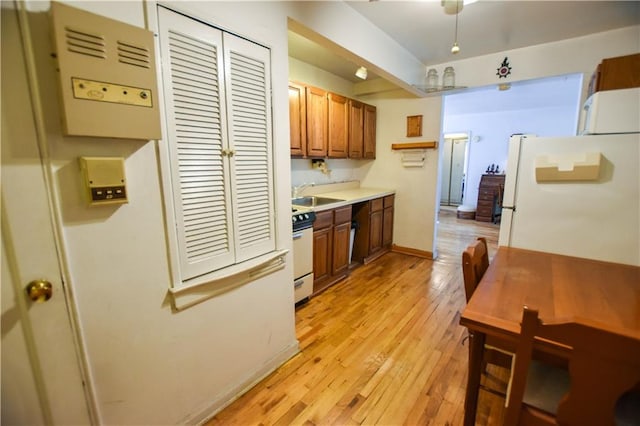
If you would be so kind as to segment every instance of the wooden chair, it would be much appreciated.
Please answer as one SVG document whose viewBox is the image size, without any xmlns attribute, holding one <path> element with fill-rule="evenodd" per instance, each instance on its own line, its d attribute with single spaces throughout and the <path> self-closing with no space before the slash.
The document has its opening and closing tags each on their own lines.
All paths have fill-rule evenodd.
<svg viewBox="0 0 640 426">
<path fill-rule="evenodd" d="M 466 301 L 469 301 L 489 265 L 488 248 L 486 238 L 480 236 L 475 242 L 467 247 L 462 254 L 462 263 Z"/>
<path fill-rule="evenodd" d="M 553 324 L 543 324 L 538 317 L 538 311 L 524 306 L 521 331 L 515 359 L 510 393 L 507 402 L 505 426 L 541 424 L 577 426 L 640 425 L 640 341 L 637 336 L 630 336 L 617 333 L 593 321 L 583 320 Z M 535 339 L 542 339 L 572 348 L 568 371 L 532 360 L 532 353 Z"/>
<path fill-rule="evenodd" d="M 467 247 L 462 254 L 462 263 L 465 291 L 466 301 L 469 301 L 484 274 L 489 266 L 488 248 L 486 238 L 480 236 L 475 242 Z M 498 343 L 493 341 L 492 336 L 487 336 L 483 356 L 483 371 L 486 371 L 487 364 L 497 365 L 510 370 L 512 363 L 512 354 L 496 347 Z M 501 393 L 481 385 L 482 389 L 505 396 Z"/>
</svg>

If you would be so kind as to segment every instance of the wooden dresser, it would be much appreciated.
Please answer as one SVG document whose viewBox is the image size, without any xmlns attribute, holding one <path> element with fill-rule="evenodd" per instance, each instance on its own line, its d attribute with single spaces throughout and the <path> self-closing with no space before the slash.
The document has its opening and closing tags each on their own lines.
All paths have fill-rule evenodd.
<svg viewBox="0 0 640 426">
<path fill-rule="evenodd" d="M 501 174 L 483 174 L 479 186 L 476 213 L 476 221 L 491 222 L 497 223 L 501 213 L 502 194 L 504 189 L 505 175 Z"/>
</svg>

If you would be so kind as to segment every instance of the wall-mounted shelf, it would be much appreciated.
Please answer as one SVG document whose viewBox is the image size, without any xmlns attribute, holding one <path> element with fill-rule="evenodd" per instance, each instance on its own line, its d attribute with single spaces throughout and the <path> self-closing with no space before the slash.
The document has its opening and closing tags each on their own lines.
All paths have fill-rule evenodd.
<svg viewBox="0 0 640 426">
<path fill-rule="evenodd" d="M 425 93 L 425 97 L 442 95 L 443 94 L 449 94 L 456 93 L 468 88 L 465 86 L 457 86 L 449 88 L 438 87 L 434 89 L 432 88 L 428 88 L 423 85 L 412 85 L 417 89 Z"/>
<path fill-rule="evenodd" d="M 437 149 L 437 141 L 422 141 L 420 142 L 396 143 L 392 144 L 391 148 L 394 150 L 415 149 Z"/>
</svg>

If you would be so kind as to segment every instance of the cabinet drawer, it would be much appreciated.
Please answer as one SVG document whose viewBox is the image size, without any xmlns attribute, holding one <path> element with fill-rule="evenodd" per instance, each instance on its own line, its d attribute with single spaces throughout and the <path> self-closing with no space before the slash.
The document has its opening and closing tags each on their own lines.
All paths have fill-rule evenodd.
<svg viewBox="0 0 640 426">
<path fill-rule="evenodd" d="M 328 210 L 316 213 L 316 218 L 313 224 L 314 230 L 327 228 L 331 226 L 333 222 L 333 210 Z"/>
<path fill-rule="evenodd" d="M 476 217 L 481 216 L 486 216 L 491 217 L 493 212 L 493 210 L 492 206 L 482 206 L 478 205 L 476 211 Z"/>
<path fill-rule="evenodd" d="M 478 194 L 478 200 L 493 200 L 493 199 L 495 196 L 495 192 L 491 190 L 481 189 Z"/>
<path fill-rule="evenodd" d="M 334 210 L 334 218 L 333 222 L 335 226 L 336 225 L 346 223 L 351 221 L 351 215 L 352 211 L 351 204 L 347 206 L 341 207 Z"/>
<path fill-rule="evenodd" d="M 380 198 L 376 199 L 370 200 L 370 212 L 378 211 L 383 209 L 384 205 L 384 201 L 383 198 Z"/>
<path fill-rule="evenodd" d="M 393 207 L 394 205 L 394 195 L 391 195 L 384 197 L 384 201 L 383 203 L 385 208 Z"/>
</svg>

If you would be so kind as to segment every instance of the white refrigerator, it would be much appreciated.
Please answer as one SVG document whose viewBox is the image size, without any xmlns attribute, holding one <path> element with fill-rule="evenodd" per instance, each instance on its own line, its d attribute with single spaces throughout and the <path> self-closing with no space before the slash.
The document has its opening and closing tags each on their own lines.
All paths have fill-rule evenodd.
<svg viewBox="0 0 640 426">
<path fill-rule="evenodd" d="M 624 126 L 614 123 L 602 123 L 590 131 L 598 133 L 571 137 L 542 137 L 515 135 L 510 138 L 503 198 L 499 245 L 515 247 L 640 266 L 640 128 L 640 91 L 635 91 L 634 96 L 622 98 L 630 104 L 613 103 L 619 108 L 630 108 L 634 122 Z M 590 98 L 585 105 L 593 109 L 594 100 Z M 614 133 L 616 128 L 623 128 L 629 133 Z M 588 117 L 585 123 L 598 121 Z"/>
</svg>

